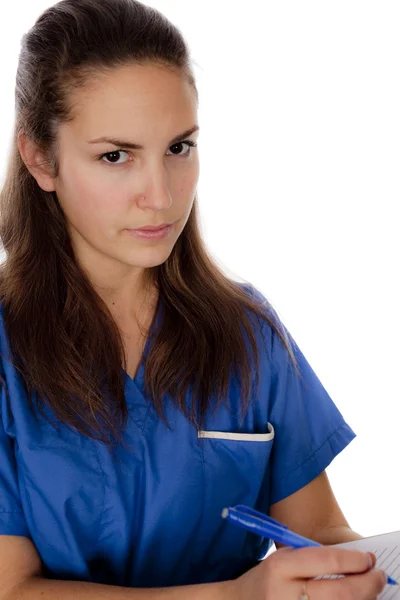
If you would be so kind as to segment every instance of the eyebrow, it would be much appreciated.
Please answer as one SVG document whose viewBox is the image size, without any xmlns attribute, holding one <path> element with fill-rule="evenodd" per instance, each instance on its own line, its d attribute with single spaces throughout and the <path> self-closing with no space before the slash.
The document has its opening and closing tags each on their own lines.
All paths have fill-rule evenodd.
<svg viewBox="0 0 400 600">
<path fill-rule="evenodd" d="M 113 145 L 119 147 L 135 150 L 140 150 L 144 149 L 143 145 L 138 144 L 124 140 L 107 137 L 101 137 L 88 141 L 89 144 L 109 143 Z M 199 126 L 196 125 L 191 128 L 174 137 L 169 143 L 168 146 L 170 146 L 181 141 L 194 133 L 199 130 Z"/>
</svg>

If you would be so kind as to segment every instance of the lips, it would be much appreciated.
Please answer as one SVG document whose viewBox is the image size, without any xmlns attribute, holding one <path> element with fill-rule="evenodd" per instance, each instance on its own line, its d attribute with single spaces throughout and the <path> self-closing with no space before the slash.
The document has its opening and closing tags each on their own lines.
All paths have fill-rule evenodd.
<svg viewBox="0 0 400 600">
<path fill-rule="evenodd" d="M 159 231 L 169 226 L 170 224 L 167 223 L 162 225 L 156 226 L 149 225 L 133 229 L 135 230 L 133 231 Z"/>
<path fill-rule="evenodd" d="M 128 229 L 127 232 L 132 236 L 139 239 L 148 240 L 152 240 L 154 241 L 163 239 L 167 237 L 172 229 L 173 224 L 164 224 L 159 226 L 147 225 L 140 228 L 132 229 Z"/>
</svg>

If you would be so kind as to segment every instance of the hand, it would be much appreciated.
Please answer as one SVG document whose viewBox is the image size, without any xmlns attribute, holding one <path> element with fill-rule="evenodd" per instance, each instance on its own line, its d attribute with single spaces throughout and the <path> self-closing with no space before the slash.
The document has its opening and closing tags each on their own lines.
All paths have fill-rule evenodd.
<svg viewBox="0 0 400 600">
<path fill-rule="evenodd" d="M 232 598 L 239 600 L 301 600 L 303 594 L 311 600 L 374 600 L 385 586 L 387 579 L 385 572 L 375 568 L 376 559 L 373 554 L 359 551 L 326 546 L 328 547 L 293 549 L 286 548 L 276 551 L 248 572 L 232 582 Z M 325 574 L 343 574 L 347 577 L 335 579 L 314 580 L 314 578 Z"/>
</svg>

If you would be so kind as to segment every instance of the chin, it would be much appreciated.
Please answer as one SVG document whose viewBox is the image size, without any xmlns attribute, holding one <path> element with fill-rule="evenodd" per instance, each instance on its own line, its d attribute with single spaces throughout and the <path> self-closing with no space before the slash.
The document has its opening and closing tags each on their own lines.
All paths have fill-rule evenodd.
<svg viewBox="0 0 400 600">
<path fill-rule="evenodd" d="M 169 257 L 171 253 L 173 248 L 161 248 L 157 249 L 153 249 L 152 251 L 146 251 L 144 250 L 136 256 L 132 256 L 128 262 L 132 266 L 143 268 L 151 268 L 159 266 L 165 262 Z"/>
</svg>

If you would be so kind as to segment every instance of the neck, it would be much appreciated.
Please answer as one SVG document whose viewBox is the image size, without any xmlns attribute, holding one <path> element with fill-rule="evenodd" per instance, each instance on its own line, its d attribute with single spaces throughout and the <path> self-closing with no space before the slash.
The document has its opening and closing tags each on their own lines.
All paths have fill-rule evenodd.
<svg viewBox="0 0 400 600">
<path fill-rule="evenodd" d="M 128 331 L 137 324 L 146 328 L 151 321 L 154 314 L 157 302 L 158 294 L 154 283 L 147 278 L 141 277 L 127 277 L 114 283 L 114 285 L 101 288 L 94 286 L 97 292 L 102 298 L 116 322 L 122 331 Z"/>
</svg>

